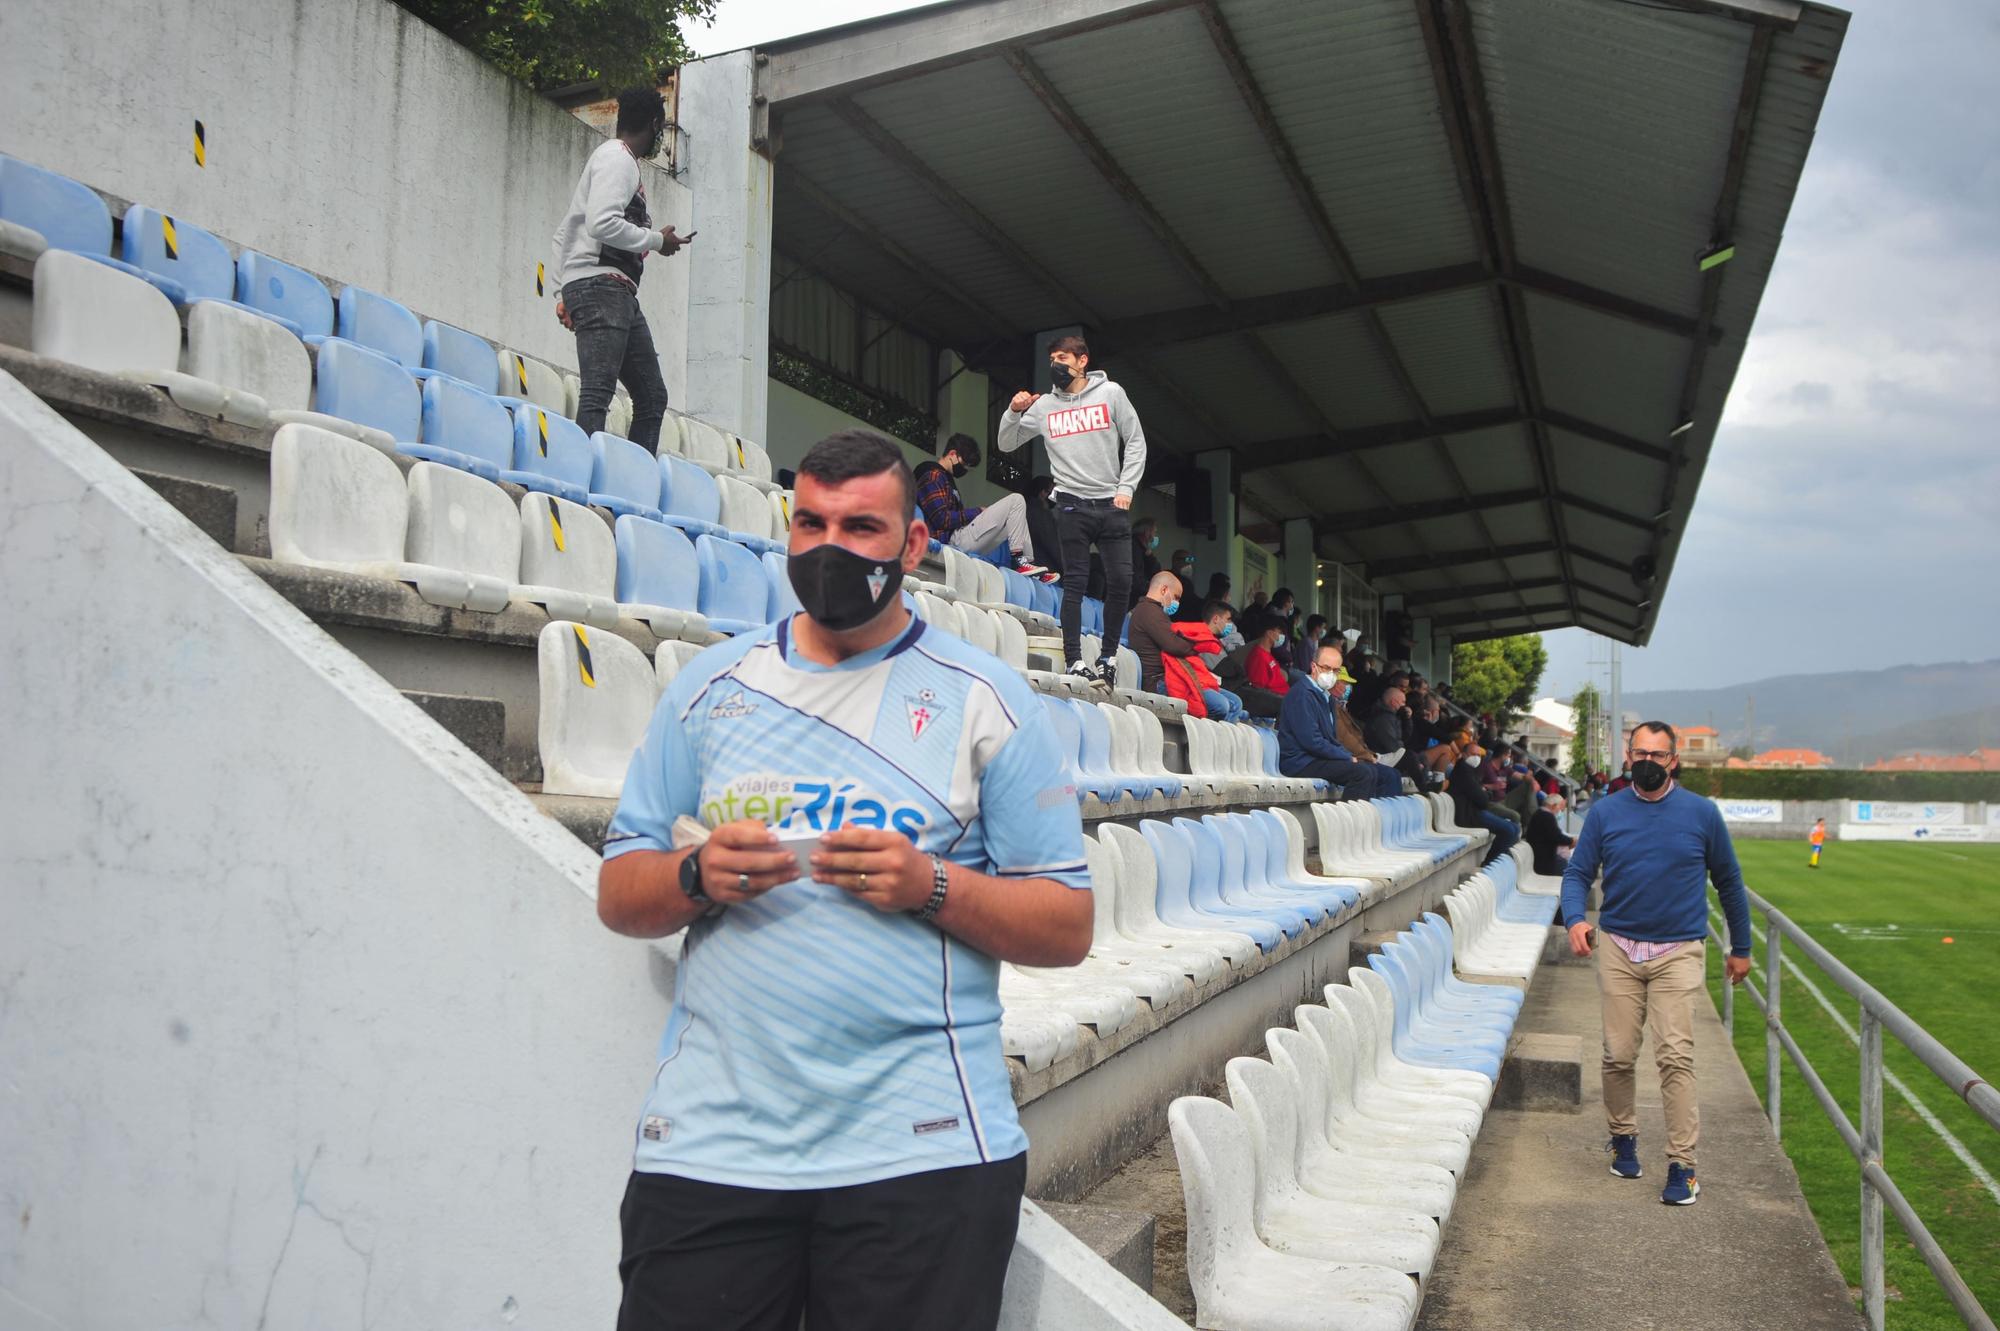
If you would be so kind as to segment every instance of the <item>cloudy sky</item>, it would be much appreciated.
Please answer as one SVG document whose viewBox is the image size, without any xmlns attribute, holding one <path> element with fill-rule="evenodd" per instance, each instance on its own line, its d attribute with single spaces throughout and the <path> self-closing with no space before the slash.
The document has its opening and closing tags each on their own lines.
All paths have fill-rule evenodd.
<svg viewBox="0 0 2000 1331">
<path fill-rule="evenodd" d="M 1856 8 L 1778 260 L 1726 411 L 1650 647 L 1623 652 L 1625 689 L 1719 686 L 1777 674 L 2000 658 L 2000 175 L 2000 99 L 1990 95 L 2000 55 L 2000 10 L 1988 0 L 1883 0 Z M 725 0 L 715 28 L 692 33 L 697 50 L 714 52 L 905 8 L 892 0 Z M 1546 635 L 1552 659 L 1544 690 L 1564 695 L 1588 677 L 1604 645 L 1578 629 Z"/>
</svg>

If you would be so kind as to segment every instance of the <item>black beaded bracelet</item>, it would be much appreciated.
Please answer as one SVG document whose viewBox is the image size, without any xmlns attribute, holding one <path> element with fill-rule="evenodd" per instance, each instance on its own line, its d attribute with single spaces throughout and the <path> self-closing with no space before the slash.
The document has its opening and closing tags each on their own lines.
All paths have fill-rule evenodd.
<svg viewBox="0 0 2000 1331">
<path fill-rule="evenodd" d="M 918 921 L 927 922 L 934 918 L 945 903 L 948 890 L 948 879 L 946 863 L 940 856 L 932 855 L 931 858 L 933 866 L 933 890 L 925 905 L 913 913 Z"/>
</svg>

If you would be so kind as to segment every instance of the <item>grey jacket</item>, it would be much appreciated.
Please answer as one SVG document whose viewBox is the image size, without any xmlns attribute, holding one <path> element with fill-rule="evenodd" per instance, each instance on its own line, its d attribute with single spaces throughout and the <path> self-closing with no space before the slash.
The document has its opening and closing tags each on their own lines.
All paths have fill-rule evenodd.
<svg viewBox="0 0 2000 1331">
<path fill-rule="evenodd" d="M 1076 393 L 1054 391 L 1038 396 L 1025 413 L 1005 412 L 998 425 L 997 444 L 1002 451 L 1013 451 L 1040 434 L 1047 439 L 1050 470 L 1058 491 L 1081 498 L 1106 499 L 1118 496 L 1132 497 L 1143 475 L 1147 451 L 1142 425 L 1123 389 L 1098 370 L 1087 373 L 1084 387 Z"/>
</svg>

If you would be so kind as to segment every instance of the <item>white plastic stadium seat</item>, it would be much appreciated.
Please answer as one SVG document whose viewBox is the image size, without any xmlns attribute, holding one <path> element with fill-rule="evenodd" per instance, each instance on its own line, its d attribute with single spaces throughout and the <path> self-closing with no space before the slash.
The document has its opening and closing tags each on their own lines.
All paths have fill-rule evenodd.
<svg viewBox="0 0 2000 1331">
<path fill-rule="evenodd" d="M 304 344 L 280 324 L 233 305 L 214 301 L 199 301 L 188 308 L 185 368 L 188 374 L 261 399 L 271 411 L 304 411 L 310 407 L 313 383 L 313 367 Z"/>
<path fill-rule="evenodd" d="M 616 635 L 559 619 L 544 626 L 538 636 L 539 709 L 538 744 L 543 770 L 543 793 L 614 798 L 619 795 L 632 754 L 642 739 L 658 698 L 655 669 L 639 648 Z"/>
<path fill-rule="evenodd" d="M 520 527 L 517 508 L 504 489 L 470 473 L 422 460 L 413 464 L 409 474 L 410 517 L 405 544 L 406 557 L 414 563 L 460 574 L 464 579 L 462 599 L 452 599 L 447 580 L 417 581 L 418 591 L 429 601 L 492 613 L 505 609 L 520 568 Z"/>
<path fill-rule="evenodd" d="M 1169 1125 L 1181 1171 L 1187 1222 L 1187 1273 L 1196 1301 L 1196 1325 L 1232 1331 L 1321 1331 L 1332 1326 L 1347 1331 L 1405 1331 L 1414 1323 L 1419 1303 L 1418 1285 L 1407 1275 L 1380 1266 L 1290 1255 L 1272 1250 L 1258 1237 L 1255 1213 L 1256 1165 L 1249 1134 L 1235 1110 L 1211 1098 L 1183 1097 L 1169 1105 Z"/>
<path fill-rule="evenodd" d="M 495 611 L 506 607 L 511 571 L 503 578 L 473 571 L 505 568 L 519 542 L 511 503 L 504 492 L 474 477 L 424 463 L 415 464 L 408 481 L 389 456 L 352 438 L 295 422 L 280 427 L 272 442 L 270 536 L 275 561 L 410 582 L 427 601 L 453 607 Z M 448 539 L 433 542 L 431 533 L 441 533 Z"/>
<path fill-rule="evenodd" d="M 512 598 L 542 604 L 552 618 L 575 619 L 604 628 L 615 628 L 620 618 L 615 598 L 617 553 L 612 530 L 591 510 L 551 495 L 531 491 L 522 498 L 519 514 L 520 546 L 520 578 L 511 591 Z"/>
<path fill-rule="evenodd" d="M 266 405 L 252 394 L 238 394 L 180 371 L 181 325 L 171 300 L 143 279 L 65 250 L 47 250 L 35 262 L 30 342 L 34 354 L 160 387 L 183 409 L 260 428 L 268 419 Z"/>
<path fill-rule="evenodd" d="M 501 396 L 531 403 L 559 414 L 566 414 L 567 397 L 561 373 L 548 365 L 504 348 L 496 352 L 499 374 L 499 392 Z"/>
<path fill-rule="evenodd" d="M 725 474 L 716 477 L 721 525 L 735 536 L 750 538 L 748 543 L 760 553 L 781 547 L 772 539 L 773 515 L 767 495 L 736 476 Z"/>
<path fill-rule="evenodd" d="M 734 449 L 724 434 L 714 426 L 690 416 L 678 416 L 680 454 L 712 475 L 723 475 L 733 470 Z"/>
<path fill-rule="evenodd" d="M 699 644 L 680 640 L 668 640 L 660 643 L 656 649 L 654 660 L 657 687 L 662 693 L 678 674 L 679 670 L 695 657 L 703 649 Z"/>
</svg>

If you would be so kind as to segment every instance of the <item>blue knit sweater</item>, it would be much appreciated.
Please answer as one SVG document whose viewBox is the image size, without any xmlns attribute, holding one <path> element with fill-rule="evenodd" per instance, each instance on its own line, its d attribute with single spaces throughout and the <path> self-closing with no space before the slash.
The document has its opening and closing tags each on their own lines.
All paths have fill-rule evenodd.
<svg viewBox="0 0 2000 1331">
<path fill-rule="evenodd" d="M 1591 806 L 1563 877 L 1562 916 L 1566 927 L 1583 920 L 1590 887 L 1602 867 L 1604 882 L 1600 928 L 1635 941 L 1668 942 L 1700 939 L 1707 935 L 1707 883 L 1712 878 L 1728 924 L 1733 955 L 1749 956 L 1752 936 L 1748 898 L 1728 830 L 1714 802 L 1675 785 L 1660 801 L 1646 801 L 1630 788 L 1601 799 Z"/>
</svg>

